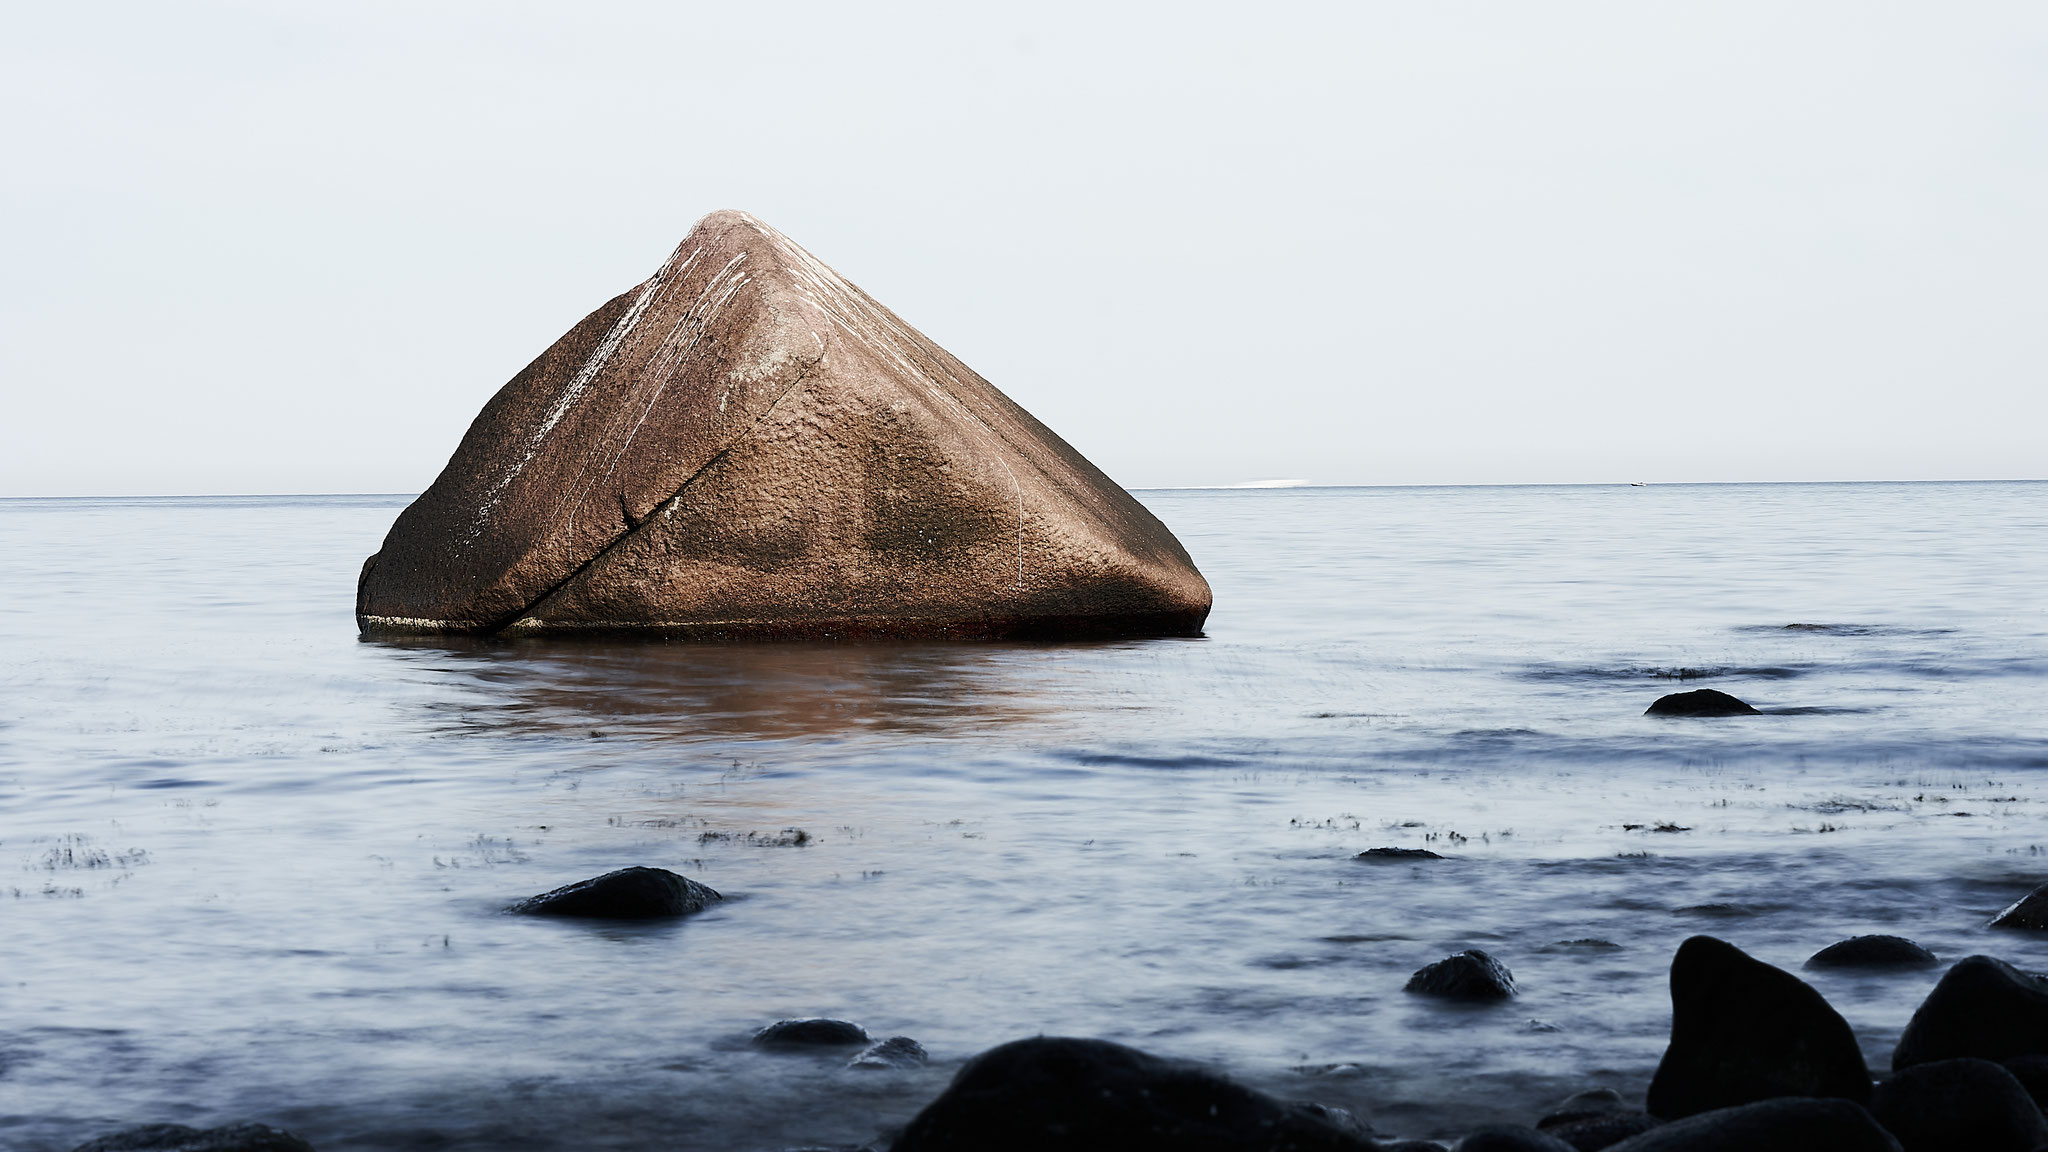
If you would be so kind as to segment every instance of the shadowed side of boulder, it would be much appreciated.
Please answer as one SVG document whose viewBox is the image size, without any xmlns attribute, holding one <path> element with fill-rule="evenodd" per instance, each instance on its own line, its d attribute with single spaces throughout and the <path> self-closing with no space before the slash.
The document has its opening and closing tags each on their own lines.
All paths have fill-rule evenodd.
<svg viewBox="0 0 2048 1152">
<path fill-rule="evenodd" d="M 1738 698 L 1727 693 L 1712 689 L 1701 689 L 1662 696 L 1646 709 L 1645 715 L 1674 717 L 1711 717 L 1758 714 L 1756 709 Z"/>
<path fill-rule="evenodd" d="M 1861 1103 L 1869 1099 L 1870 1078 L 1859 1047 L 1846 1021 L 1812 988 L 1793 975 L 1751 957 L 1726 942 L 1706 935 L 1686 939 L 1674 956 L 1670 976 L 1673 1017 L 1671 1039 L 1648 1090 L 1647 1111 L 1667 1120 L 1777 1097 L 1837 1097 Z"/>
<path fill-rule="evenodd" d="M 1964 958 L 1947 971 L 1912 1016 L 1894 1051 L 1892 1066 L 1897 1071 L 1919 1064 L 1959 1057 L 1975 1057 L 1997 1061 L 2031 1054 L 2048 1054 L 2048 981 L 1994 958 L 1980 955 Z"/>
<path fill-rule="evenodd" d="M 527 915 L 601 919 L 651 919 L 693 915 L 723 897 L 710 887 L 663 869 L 634 866 L 575 883 L 512 904 L 509 911 Z"/>
<path fill-rule="evenodd" d="M 980 1054 L 963 1067 L 946 1091 L 911 1120 L 892 1152 L 1045 1152 L 1050 1149 L 1115 1149 L 1132 1152 L 1375 1152 L 1378 1145 L 1308 1108 L 1288 1105 L 1203 1069 L 1105 1041 L 1056 1037 L 1041 1037 L 1008 1043 Z"/>
<path fill-rule="evenodd" d="M 1199 635 L 1211 591 L 1178 541 L 1140 502 L 982 378 L 779 232 L 740 212 L 717 212 L 703 219 L 653 277 L 594 312 L 505 387 L 480 414 L 440 477 L 398 520 L 359 580 L 357 619 L 365 635 L 630 633 L 689 639 Z"/>
<path fill-rule="evenodd" d="M 2048 885 L 2043 885 L 2007 907 L 1991 920 L 1989 926 L 1999 928 L 2038 931 L 2048 930 Z"/>
<path fill-rule="evenodd" d="M 2048 1124 L 2022 1083 L 2001 1065 L 1970 1057 L 1914 1065 L 1875 1087 L 1871 1107 L 1872 1113 L 1908 1152 L 1948 1152 L 1953 1149 L 1967 1149 L 1971 1152 L 2032 1152 L 2048 1143 Z"/>
</svg>

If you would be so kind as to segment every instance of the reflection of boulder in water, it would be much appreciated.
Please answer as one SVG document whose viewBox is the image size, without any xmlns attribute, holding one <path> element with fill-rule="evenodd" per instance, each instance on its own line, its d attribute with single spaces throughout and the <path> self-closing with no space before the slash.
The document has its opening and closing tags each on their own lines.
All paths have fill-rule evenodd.
<svg viewBox="0 0 2048 1152">
<path fill-rule="evenodd" d="M 937 733 L 1071 715 L 1075 702 L 1062 681 L 1031 673 L 1044 668 L 1049 652 L 1042 645 L 922 643 L 655 644 L 594 638 L 573 645 L 467 637 L 436 637 L 378 641 L 394 652 L 408 652 L 462 676 L 473 690 L 436 699 L 427 706 L 436 718 L 462 732 L 482 729 L 605 737 L 733 737 L 750 740 L 842 735 L 851 731 Z"/>
<path fill-rule="evenodd" d="M 359 580 L 357 620 L 365 634 L 554 634 L 617 631 L 687 638 L 1040 637 L 1198 634 L 1211 602 L 1209 588 L 1176 538 L 1133 497 L 970 369 L 773 229 L 739 212 L 706 216 L 651 279 L 593 312 L 502 389 L 484 408 L 436 483 L 400 516 Z"/>
</svg>

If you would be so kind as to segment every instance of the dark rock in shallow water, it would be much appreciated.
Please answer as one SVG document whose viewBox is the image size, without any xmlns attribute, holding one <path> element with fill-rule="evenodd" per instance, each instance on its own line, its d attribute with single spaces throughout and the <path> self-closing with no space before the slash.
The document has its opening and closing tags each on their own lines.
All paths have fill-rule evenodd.
<svg viewBox="0 0 2048 1152">
<path fill-rule="evenodd" d="M 1819 993 L 1793 975 L 1751 957 L 1726 942 L 1706 935 L 1685 940 L 1673 959 L 1670 976 L 1673 1013 L 1671 1040 L 1650 1085 L 1647 1103 L 1650 1114 L 1669 1120 L 1780 1096 L 1837 1097 L 1861 1103 L 1869 1099 L 1870 1078 L 1856 1040 L 1847 1023 Z"/>
<path fill-rule="evenodd" d="M 792 1018 L 774 1022 L 757 1031 L 751 1039 L 755 1045 L 773 1048 L 789 1048 L 864 1045 L 870 1043 L 870 1037 L 861 1026 L 847 1021 L 828 1018 Z"/>
<path fill-rule="evenodd" d="M 1441 855 L 1427 849 L 1394 847 L 1377 847 L 1360 852 L 1354 859 L 1368 861 L 1403 861 L 1433 859 L 1444 859 Z"/>
<path fill-rule="evenodd" d="M 912 1119 L 892 1152 L 1050 1152 L 1061 1149 L 1111 1149 L 1132 1152 L 1378 1152 L 1374 1142 L 1304 1107 L 1290 1106 L 1201 1068 L 1105 1041 L 1058 1037 L 1040 1037 L 1008 1043 L 978 1055 L 962 1068 L 946 1091 Z"/>
<path fill-rule="evenodd" d="M 1960 960 L 1945 973 L 1909 1021 L 1893 1054 L 1892 1067 L 1899 1071 L 1917 1064 L 1966 1056 L 1998 1061 L 2027 1054 L 2048 1054 L 2048 981 L 1991 957 L 1979 955 Z"/>
<path fill-rule="evenodd" d="M 622 869 L 531 897 L 512 906 L 510 912 L 532 915 L 610 919 L 645 919 L 684 916 L 700 912 L 711 902 L 723 899 L 721 895 L 708 887 L 667 870 L 637 866 Z"/>
<path fill-rule="evenodd" d="M 1560 1103 L 1536 1123 L 1538 1129 L 1556 1137 L 1580 1152 L 1593 1152 L 1657 1126 L 1662 1122 L 1647 1113 L 1628 1107 L 1618 1092 L 1608 1088 L 1596 1088 L 1573 1095 Z"/>
<path fill-rule="evenodd" d="M 1605 1152 L 1902 1152 L 1898 1143 L 1862 1106 L 1842 1099 L 1777 1098 L 1746 1105 L 1706 1112 L 1668 1123 L 1609 1147 Z"/>
<path fill-rule="evenodd" d="M 1923 967 L 1938 964 L 1939 960 L 1932 952 L 1906 938 L 1890 935 L 1875 934 L 1854 936 L 1831 945 L 1816 953 L 1806 961 L 1806 968 L 1897 967 Z"/>
<path fill-rule="evenodd" d="M 1662 1121 L 1645 1112 L 1629 1110 L 1589 1116 L 1540 1128 L 1580 1152 L 1596 1152 L 1662 1125 Z"/>
<path fill-rule="evenodd" d="M 1454 1146 L 1454 1152 L 1575 1152 L 1571 1145 L 1536 1129 L 1516 1126 L 1495 1126 L 1478 1130 L 1467 1135 Z"/>
<path fill-rule="evenodd" d="M 905 1036 L 895 1036 L 871 1045 L 850 1060 L 847 1067 L 867 1070 L 904 1069 L 923 1066 L 929 1060 L 926 1051 L 915 1039 Z"/>
<path fill-rule="evenodd" d="M 1991 920 L 1989 927 L 2039 931 L 2048 929 L 2048 885 L 2044 885 L 2010 905 Z"/>
<path fill-rule="evenodd" d="M 1179 541 L 1146 507 L 988 382 L 772 227 L 740 212 L 707 215 L 652 277 L 599 307 L 504 386 L 483 408 L 435 483 L 403 512 L 359 576 L 356 618 L 365 635 L 634 633 L 687 639 L 1199 635 L 1212 593 Z"/>
<path fill-rule="evenodd" d="M 1478 1001 L 1506 999 L 1515 995 L 1515 986 L 1511 971 L 1484 951 L 1473 949 L 1448 957 L 1414 972 L 1403 991 L 1443 998 Z"/>
<path fill-rule="evenodd" d="M 261 1124 L 245 1124 L 201 1130 L 174 1124 L 158 1124 L 133 1128 L 93 1140 L 79 1146 L 73 1152 L 314 1152 L 312 1145 L 295 1135 Z"/>
<path fill-rule="evenodd" d="M 2020 1081 L 2001 1065 L 1977 1058 L 1958 1058 L 1911 1066 L 1875 1088 L 1870 1110 L 1879 1122 L 1898 1139 L 1906 1152 L 1948 1152 L 1952 1149 L 1966 1149 L 1970 1152 L 2033 1152 L 2048 1142 L 2048 1124 Z"/>
<path fill-rule="evenodd" d="M 1729 694 L 1712 689 L 1701 689 L 1662 696 L 1647 708 L 1644 715 L 1691 717 L 1709 717 L 1757 714 L 1757 710 L 1743 701 Z"/>
</svg>

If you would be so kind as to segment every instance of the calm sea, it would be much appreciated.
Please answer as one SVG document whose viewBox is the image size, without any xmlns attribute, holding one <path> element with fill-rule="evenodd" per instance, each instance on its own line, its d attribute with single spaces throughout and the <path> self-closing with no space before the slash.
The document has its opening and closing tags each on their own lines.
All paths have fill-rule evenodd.
<svg viewBox="0 0 2048 1152">
<path fill-rule="evenodd" d="M 1666 1042 L 1668 957 L 1685 936 L 1710 932 L 1785 967 L 1852 933 L 1903 933 L 1950 959 L 1981 951 L 2048 967 L 2048 940 L 1985 930 L 1986 919 L 2048 874 L 2048 483 L 1145 491 L 1215 587 L 1206 639 L 1069 645 L 378 644 L 356 638 L 353 581 L 405 498 L 0 500 L 0 1146 L 57 1151 L 127 1123 L 264 1121 L 300 1131 L 325 1152 L 353 1149 L 763 1149 L 862 1142 L 910 1117 L 973 1052 L 1035 1032 L 1098 1036 L 1216 1064 L 1270 1092 L 1351 1108 L 1386 1135 L 1446 1136 L 1486 1121 L 1529 1121 L 1555 1098 L 1598 1083 L 1639 1094 Z M 502 914 L 512 900 L 630 863 L 671 867 L 733 897 L 706 915 L 653 929 L 535 921 Z M 934 1061 L 922 1072 L 852 1072 L 837 1057 L 768 1055 L 745 1044 L 760 1024 L 795 1015 L 835 1015 L 923 1042 Z M 1814 977 L 1880 1066 L 1934 973 Z M 1497 955 L 1523 990 L 1503 1007 L 1448 1009 L 1400 991 L 1413 969 L 1469 946 Z M 1763 716 L 1674 722 L 1641 715 L 1659 694 L 1704 685 L 1739 694 Z M 1373 846 L 1431 847 L 1449 858 L 1425 866 L 1354 861 Z"/>
</svg>

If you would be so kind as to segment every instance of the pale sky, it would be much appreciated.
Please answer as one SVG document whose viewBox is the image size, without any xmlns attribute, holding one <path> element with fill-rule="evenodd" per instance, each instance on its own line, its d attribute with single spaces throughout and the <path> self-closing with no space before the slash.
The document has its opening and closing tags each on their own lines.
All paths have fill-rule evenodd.
<svg viewBox="0 0 2048 1152">
<path fill-rule="evenodd" d="M 1015 5 L 559 3 L 13 3 L 0 42 L 0 495 L 418 490 L 431 481 L 486 398 L 583 315 L 650 274 L 704 212 L 739 207 L 778 227 L 974 367 L 1128 487 L 1205 485 L 1288 478 L 1331 484 L 2045 478 L 2048 465 L 2048 4 L 1844 2 Z"/>
</svg>

